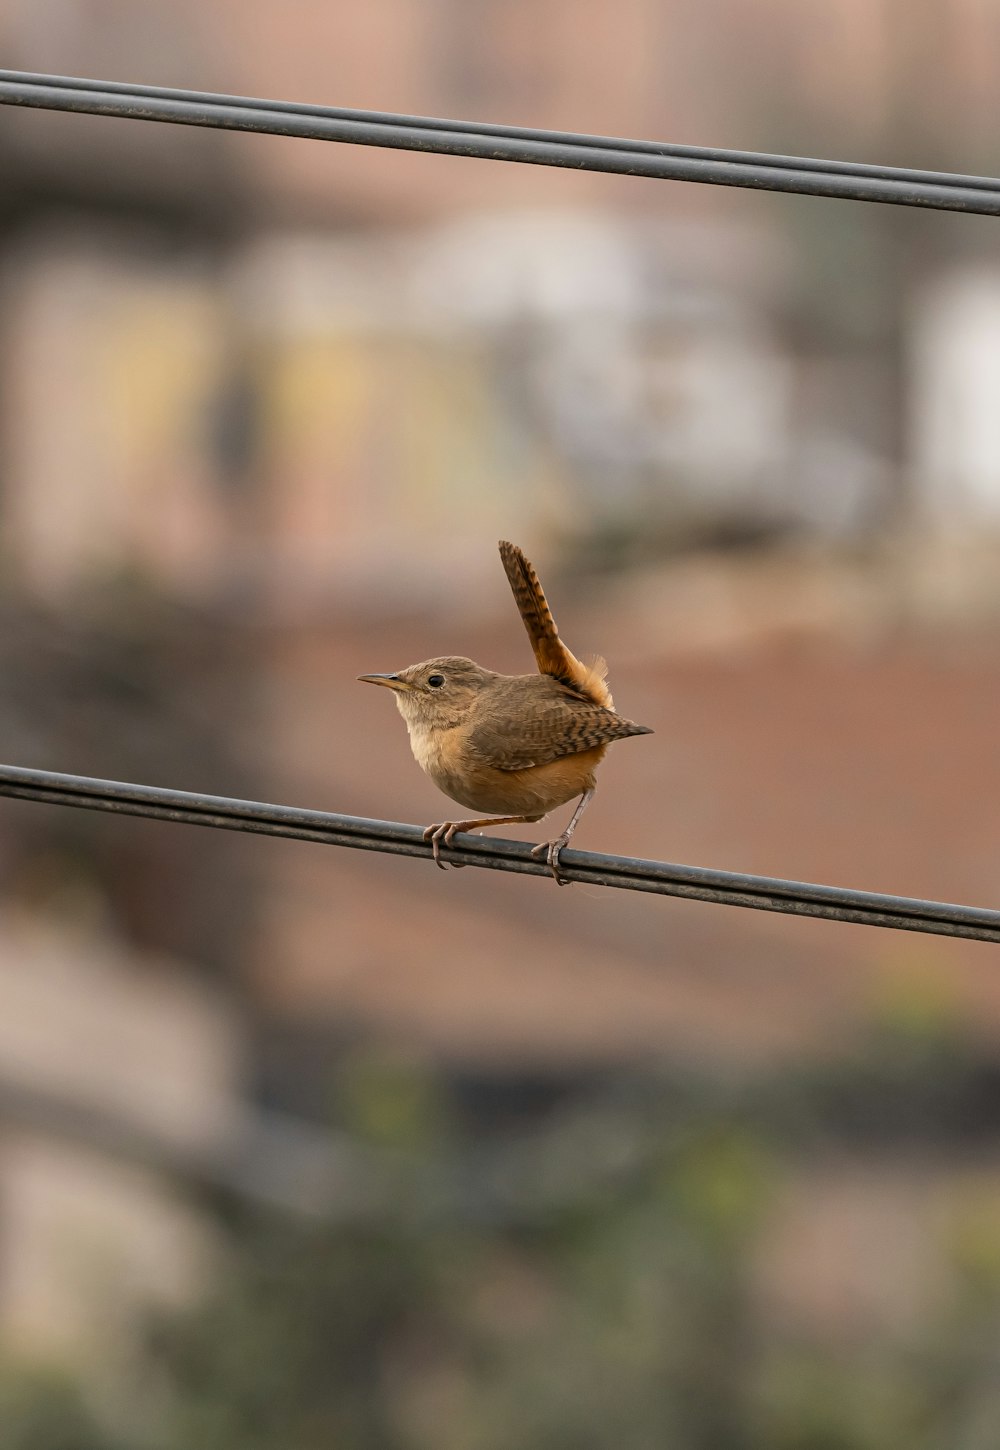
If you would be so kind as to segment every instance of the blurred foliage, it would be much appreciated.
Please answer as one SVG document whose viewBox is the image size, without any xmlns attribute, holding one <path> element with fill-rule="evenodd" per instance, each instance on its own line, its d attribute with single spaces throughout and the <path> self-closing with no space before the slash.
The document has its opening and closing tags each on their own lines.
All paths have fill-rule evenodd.
<svg viewBox="0 0 1000 1450">
<path fill-rule="evenodd" d="M 382 1147 L 432 1151 L 447 1142 L 451 1129 L 449 1102 L 442 1082 L 406 1059 L 368 1052 L 347 1054 L 338 1072 L 337 1111 L 342 1123 L 359 1142 Z"/>
<path fill-rule="evenodd" d="M 27 1369 L 20 1372 L 9 1366 L 0 1377 L 0 1441 L 6 1450 L 125 1450 L 124 1446 L 112 1440 L 100 1429 L 85 1402 L 81 1390 L 65 1374 Z"/>
<path fill-rule="evenodd" d="M 991 1133 L 993 1067 L 957 1050 L 947 1011 L 937 1035 L 904 1011 L 895 1026 L 878 1023 L 864 1048 L 838 1063 L 738 1085 L 663 1076 L 607 1083 L 518 1128 L 485 1136 L 450 1103 L 447 1083 L 411 1064 L 348 1056 L 340 1078 L 341 1110 L 361 1143 L 379 1144 L 393 1164 L 379 1207 L 339 1220 L 288 1220 L 243 1210 L 230 1215 L 231 1249 L 220 1277 L 196 1309 L 152 1317 L 111 1419 L 120 1438 L 101 1429 L 67 1381 L 10 1376 L 0 1381 L 0 1443 L 8 1450 L 502 1450 L 522 1445 L 548 1450 L 659 1450 L 994 1450 L 1000 1419 L 1000 1178 L 990 1179 L 980 1154 L 946 1173 L 935 1208 L 915 1189 L 913 1211 L 928 1220 L 927 1286 L 911 1311 L 833 1321 L 787 1308 L 762 1286 L 760 1254 L 817 1158 L 847 1165 L 911 1163 L 916 1124 L 922 1163 L 954 1152 L 955 1128 Z"/>
</svg>

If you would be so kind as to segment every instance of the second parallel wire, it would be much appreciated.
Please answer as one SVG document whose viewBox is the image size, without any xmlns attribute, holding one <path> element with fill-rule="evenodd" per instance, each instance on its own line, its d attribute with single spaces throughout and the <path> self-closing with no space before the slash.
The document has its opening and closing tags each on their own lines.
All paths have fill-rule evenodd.
<svg viewBox="0 0 1000 1450">
<path fill-rule="evenodd" d="M 0 104 L 253 132 L 645 177 L 895 204 L 988 215 L 1000 215 L 1000 179 L 849 162 L 701 147 L 315 105 L 0 69 Z"/>
</svg>

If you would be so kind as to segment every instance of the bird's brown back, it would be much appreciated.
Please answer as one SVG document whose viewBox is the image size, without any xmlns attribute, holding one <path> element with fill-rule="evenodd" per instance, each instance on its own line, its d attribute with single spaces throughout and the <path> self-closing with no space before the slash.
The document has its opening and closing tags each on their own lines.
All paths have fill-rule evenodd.
<svg viewBox="0 0 1000 1450">
<path fill-rule="evenodd" d="M 534 567 L 518 547 L 507 541 L 499 541 L 499 551 L 512 591 L 531 643 L 540 673 L 553 678 L 575 692 L 609 711 L 613 710 L 613 699 L 605 681 L 606 663 L 598 657 L 590 666 L 582 663 L 561 640 L 554 618 Z"/>
<path fill-rule="evenodd" d="M 515 676 L 496 675 L 476 701 L 468 726 L 463 729 L 463 748 L 468 758 L 504 771 L 523 770 L 609 744 L 615 740 L 652 732 L 621 716 L 592 698 L 584 697 L 549 674 Z"/>
</svg>

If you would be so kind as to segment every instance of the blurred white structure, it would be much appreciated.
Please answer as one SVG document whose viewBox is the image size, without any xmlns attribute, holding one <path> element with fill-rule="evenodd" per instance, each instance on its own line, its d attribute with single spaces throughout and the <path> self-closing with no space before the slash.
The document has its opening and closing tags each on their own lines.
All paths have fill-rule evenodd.
<svg viewBox="0 0 1000 1450">
<path fill-rule="evenodd" d="M 2 418 L 8 463 L 2 522 L 21 579 L 56 596 L 82 579 L 139 572 L 182 594 L 210 592 L 251 571 L 291 598 L 377 578 L 407 597 L 434 588 L 446 568 L 475 592 L 483 537 L 697 531 L 738 514 L 780 521 L 796 504 L 789 467 L 793 368 L 753 291 L 763 249 L 752 230 L 549 211 L 488 214 L 400 232 L 273 234 L 234 248 L 218 282 L 191 261 L 121 247 L 113 258 L 95 235 L 56 237 L 7 260 L 7 356 Z"/>
<path fill-rule="evenodd" d="M 916 301 L 913 319 L 911 418 L 912 459 L 919 514 L 936 529 L 961 532 L 1000 525 L 1000 269 L 979 267 L 956 270 L 944 276 Z"/>
</svg>

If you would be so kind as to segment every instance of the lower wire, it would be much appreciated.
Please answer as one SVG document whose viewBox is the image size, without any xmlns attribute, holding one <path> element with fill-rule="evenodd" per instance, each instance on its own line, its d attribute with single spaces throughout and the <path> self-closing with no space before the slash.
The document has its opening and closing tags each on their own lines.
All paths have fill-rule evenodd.
<svg viewBox="0 0 1000 1450">
<path fill-rule="evenodd" d="M 1000 942 L 1000 910 L 947 903 L 664 862 L 567 849 L 560 856 L 560 873 L 566 880 L 760 910 L 932 934 Z M 0 766 L 0 796 L 226 830 L 253 833 L 400 855 L 431 858 L 431 848 L 419 826 L 320 811 L 11 766 Z M 456 864 L 551 878 L 548 866 L 532 857 L 530 843 L 458 833 L 448 851 L 448 859 Z"/>
</svg>

